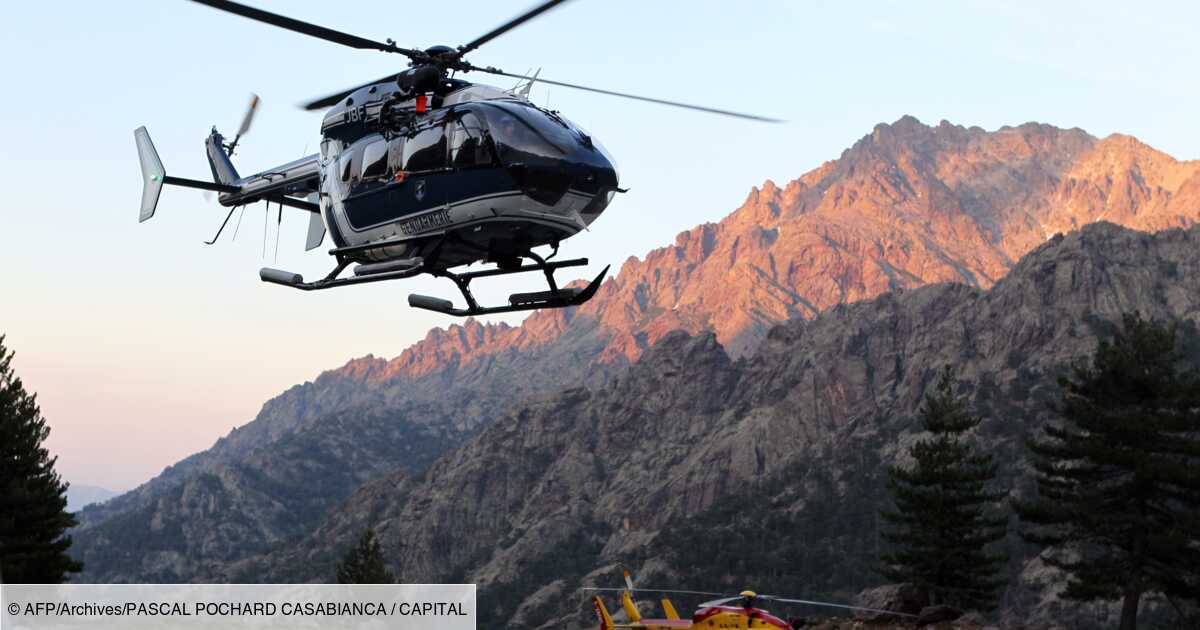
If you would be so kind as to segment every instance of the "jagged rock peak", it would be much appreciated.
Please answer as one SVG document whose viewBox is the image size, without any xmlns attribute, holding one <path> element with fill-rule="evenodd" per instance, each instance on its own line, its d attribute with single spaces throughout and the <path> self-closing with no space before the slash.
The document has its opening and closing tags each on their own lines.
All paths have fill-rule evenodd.
<svg viewBox="0 0 1200 630">
<path fill-rule="evenodd" d="M 324 373 L 337 377 L 358 380 L 369 380 L 387 365 L 388 361 L 373 354 L 368 354 L 364 356 L 350 360 L 341 367 Z"/>
</svg>

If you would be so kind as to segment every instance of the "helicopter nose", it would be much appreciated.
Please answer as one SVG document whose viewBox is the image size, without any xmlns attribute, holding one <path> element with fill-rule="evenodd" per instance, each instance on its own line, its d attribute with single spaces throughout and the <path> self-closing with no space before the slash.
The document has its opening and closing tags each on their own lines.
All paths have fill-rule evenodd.
<svg viewBox="0 0 1200 630">
<path fill-rule="evenodd" d="M 593 145 L 591 148 L 593 152 L 592 159 L 592 170 L 590 174 L 592 188 L 595 192 L 592 200 L 581 214 L 586 224 L 590 225 L 607 207 L 612 201 L 619 189 L 619 173 L 615 163 L 609 154 L 600 145 Z"/>
<path fill-rule="evenodd" d="M 584 172 L 577 176 L 574 187 L 578 190 L 586 191 L 590 193 L 601 193 L 607 190 L 618 188 L 616 169 L 610 165 L 590 165 Z"/>
<path fill-rule="evenodd" d="M 617 169 L 611 157 L 603 149 L 589 143 L 578 154 L 573 161 L 584 166 L 576 182 L 577 189 L 602 193 L 619 187 L 619 177 Z"/>
<path fill-rule="evenodd" d="M 590 225 L 608 206 L 612 201 L 617 191 L 615 184 L 615 175 L 605 181 L 612 181 L 614 185 L 596 188 L 591 199 L 586 206 L 580 212 L 580 216 L 586 225 Z"/>
<path fill-rule="evenodd" d="M 510 174 L 526 195 L 543 204 L 552 206 L 558 204 L 569 191 L 575 199 L 590 197 L 582 209 L 575 205 L 585 224 L 590 224 L 607 206 L 618 187 L 618 177 L 617 170 L 609 155 L 598 145 L 582 142 L 551 159 L 542 155 L 540 160 L 513 162 L 507 165 Z"/>
</svg>

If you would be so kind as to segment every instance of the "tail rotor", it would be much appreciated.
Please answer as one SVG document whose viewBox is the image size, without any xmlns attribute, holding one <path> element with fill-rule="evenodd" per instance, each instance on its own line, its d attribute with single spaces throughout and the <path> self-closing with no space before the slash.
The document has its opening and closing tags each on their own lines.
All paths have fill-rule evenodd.
<svg viewBox="0 0 1200 630">
<path fill-rule="evenodd" d="M 250 101 L 241 123 L 233 141 L 226 147 L 228 154 L 232 156 L 241 137 L 248 132 L 252 123 L 258 107 L 260 103 L 260 99 L 257 94 L 251 93 Z"/>
</svg>

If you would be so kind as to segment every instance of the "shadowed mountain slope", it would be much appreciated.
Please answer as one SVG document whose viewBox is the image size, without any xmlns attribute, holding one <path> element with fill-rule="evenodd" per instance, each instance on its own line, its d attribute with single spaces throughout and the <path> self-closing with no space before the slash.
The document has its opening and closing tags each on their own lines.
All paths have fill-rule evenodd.
<svg viewBox="0 0 1200 630">
<path fill-rule="evenodd" d="M 876 515 L 885 495 L 882 467 L 896 462 L 920 428 L 915 412 L 942 365 L 949 365 L 984 421 L 976 436 L 1001 464 L 1000 485 L 1017 493 L 1026 490 L 1022 436 L 1046 420 L 1048 402 L 1058 396 L 1054 378 L 1094 349 L 1097 335 L 1109 331 L 1125 312 L 1137 310 L 1158 320 L 1182 322 L 1190 360 L 1200 362 L 1200 227 L 1145 234 L 1102 222 L 1039 246 L 989 291 L 953 282 L 885 294 L 872 300 L 836 307 L 811 320 L 796 319 L 773 328 L 754 357 L 732 360 L 712 333 L 666 335 L 627 371 L 598 389 L 573 388 L 532 402 L 502 417 L 416 479 L 401 475 L 384 476 L 362 487 L 304 541 L 240 563 L 232 574 L 267 580 L 323 580 L 336 557 L 366 527 L 375 527 L 398 576 L 413 582 L 464 580 L 481 584 L 485 619 L 511 619 L 509 627 L 571 627 L 590 619 L 583 585 L 613 585 L 616 562 L 634 568 L 645 584 L 689 575 L 680 588 L 739 590 L 754 578 L 805 584 L 803 596 L 846 601 L 878 579 L 869 571 L 879 544 Z M 1053 597 L 1061 582 L 1011 540 L 1014 561 L 1004 614 L 1015 620 L 1058 620 L 1075 610 Z M 822 562 L 769 568 L 774 574 L 744 575 L 703 563 L 717 549 L 747 540 L 750 551 L 768 558 L 795 538 L 803 550 L 834 550 Z M 753 528 L 768 514 L 792 514 L 799 526 L 770 536 Z M 738 529 L 720 506 L 735 497 L 751 511 L 751 529 Z M 700 540 L 682 538 L 689 523 L 706 524 Z M 803 525 L 814 512 L 824 513 L 823 523 Z"/>
</svg>

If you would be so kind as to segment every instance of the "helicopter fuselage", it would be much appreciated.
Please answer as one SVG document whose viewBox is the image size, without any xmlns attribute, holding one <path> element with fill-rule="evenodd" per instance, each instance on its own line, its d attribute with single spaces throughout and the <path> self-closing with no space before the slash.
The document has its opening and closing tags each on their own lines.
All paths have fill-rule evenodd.
<svg viewBox="0 0 1200 630">
<path fill-rule="evenodd" d="M 722 628 L 756 628 L 790 630 L 792 625 L 762 609 L 737 606 L 712 606 L 697 610 L 692 619 L 691 627 L 700 629 L 707 628 L 717 629 Z"/>
<path fill-rule="evenodd" d="M 300 274 L 269 268 L 259 270 L 262 280 L 307 291 L 429 274 L 448 278 L 456 283 L 468 306 L 456 309 L 451 301 L 410 294 L 409 305 L 452 315 L 474 315 L 571 306 L 585 303 L 598 289 L 609 267 L 583 287 L 559 287 L 553 277 L 555 269 L 587 265 L 587 258 L 551 261 L 562 241 L 587 228 L 606 208 L 619 188 L 615 162 L 596 140 L 558 113 L 535 106 L 521 93 L 444 78 L 424 65 L 341 96 L 323 119 L 321 152 L 248 176 L 240 176 L 230 158 L 257 103 L 256 97 L 237 136 L 228 144 L 215 127 L 205 142 L 213 182 L 168 176 L 144 126 L 134 131 L 144 183 L 139 221 L 153 217 L 162 187 L 167 184 L 217 191 L 229 212 L 210 244 L 216 241 L 236 208 L 261 201 L 283 205 L 311 212 L 305 249 L 315 249 L 329 232 L 337 265 L 321 280 L 306 283 Z M 533 271 L 544 273 L 549 291 L 511 294 L 508 305 L 481 307 L 467 287 L 473 278 Z M 496 264 L 494 270 L 454 271 L 450 269 L 480 261 Z M 338 277 L 353 264 L 353 278 Z M 533 250 L 548 245 L 550 254 Z"/>
<path fill-rule="evenodd" d="M 446 268 L 483 260 L 507 265 L 534 247 L 557 244 L 584 229 L 604 211 L 618 187 L 617 170 L 611 157 L 596 140 L 557 113 L 538 108 L 520 95 L 485 86 L 448 79 L 434 94 L 402 98 L 403 88 L 393 81 L 360 89 L 331 109 L 323 120 L 321 154 L 287 165 L 298 172 L 317 172 L 320 211 L 336 247 L 362 262 L 373 263 L 420 257 L 426 265 Z M 224 205 L 242 203 L 237 194 L 222 197 Z M 282 186 L 286 172 L 275 183 Z"/>
</svg>

